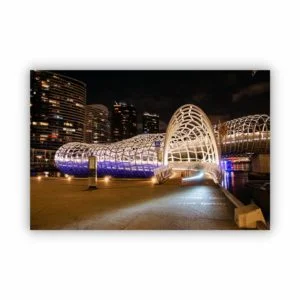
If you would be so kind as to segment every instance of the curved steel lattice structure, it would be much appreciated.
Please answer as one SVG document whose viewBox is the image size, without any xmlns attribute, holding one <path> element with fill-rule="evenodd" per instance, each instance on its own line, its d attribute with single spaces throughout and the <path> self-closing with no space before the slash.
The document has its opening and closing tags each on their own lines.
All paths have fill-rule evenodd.
<svg viewBox="0 0 300 300">
<path fill-rule="evenodd" d="M 270 117 L 267 115 L 251 115 L 232 120 L 221 124 L 215 127 L 218 142 L 221 146 L 222 155 L 226 155 L 248 153 L 269 153 L 270 149 Z"/>
<path fill-rule="evenodd" d="M 98 176 L 109 175 L 117 177 L 149 177 L 153 175 L 153 170 L 163 164 L 158 160 L 158 152 L 155 146 L 158 143 L 163 146 L 164 134 L 145 134 L 141 135 L 138 135 L 129 139 L 109 144 L 98 144 L 70 143 L 66 144 L 59 148 L 55 155 L 55 161 L 56 165 L 63 173 L 70 174 L 77 176 L 88 176 L 88 156 L 97 156 L 97 172 Z"/>
<path fill-rule="evenodd" d="M 211 124 L 205 113 L 199 107 L 192 105 L 184 105 L 175 112 L 169 124 L 168 129 L 166 134 L 147 134 L 139 135 L 129 139 L 109 144 L 99 144 L 69 143 L 64 145 L 56 151 L 55 160 L 56 165 L 63 173 L 79 176 L 88 176 L 88 156 L 97 156 L 97 176 L 110 175 L 118 177 L 149 177 L 154 174 L 154 170 L 163 165 L 162 152 L 164 156 L 164 165 L 168 165 L 169 162 L 176 163 L 193 163 L 197 162 L 210 163 L 219 166 L 219 156 L 215 138 Z"/>
<path fill-rule="evenodd" d="M 117 177 L 152 177 L 156 170 L 163 170 L 165 165 L 174 168 L 199 168 L 212 175 L 217 179 L 220 171 L 219 163 L 220 159 L 220 143 L 223 154 L 231 154 L 247 152 L 265 153 L 269 151 L 270 137 L 270 118 L 266 115 L 254 115 L 232 120 L 215 127 L 215 132 L 206 114 L 198 107 L 194 105 L 184 105 L 175 112 L 169 123 L 166 134 L 143 134 L 121 141 L 109 144 L 68 143 L 59 148 L 55 155 L 55 165 L 64 173 L 77 176 L 88 176 L 88 156 L 97 156 L 97 176 L 109 175 Z"/>
<path fill-rule="evenodd" d="M 164 164 L 166 165 L 170 162 L 204 162 L 219 165 L 219 154 L 217 145 L 212 125 L 206 114 L 198 107 L 194 105 L 184 105 L 175 112 L 170 121 L 168 126 L 165 139 L 164 156 Z"/>
</svg>

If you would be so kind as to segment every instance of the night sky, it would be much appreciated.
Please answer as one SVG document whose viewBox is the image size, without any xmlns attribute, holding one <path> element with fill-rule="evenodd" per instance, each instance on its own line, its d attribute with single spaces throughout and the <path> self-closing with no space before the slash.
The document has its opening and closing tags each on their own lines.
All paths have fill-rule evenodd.
<svg viewBox="0 0 300 300">
<path fill-rule="evenodd" d="M 141 116 L 143 112 L 158 113 L 161 119 L 160 126 L 160 131 L 165 131 L 167 124 L 175 110 L 182 105 L 187 103 L 196 104 L 209 115 L 229 116 L 231 119 L 236 117 L 258 113 L 270 113 L 270 71 L 259 71 L 255 72 L 251 71 L 59 71 L 55 70 L 54 72 L 62 74 L 82 81 L 87 84 L 87 104 L 105 104 L 111 112 L 114 101 L 123 101 L 130 104 L 134 104 L 137 110 L 139 130 L 141 127 Z"/>
</svg>

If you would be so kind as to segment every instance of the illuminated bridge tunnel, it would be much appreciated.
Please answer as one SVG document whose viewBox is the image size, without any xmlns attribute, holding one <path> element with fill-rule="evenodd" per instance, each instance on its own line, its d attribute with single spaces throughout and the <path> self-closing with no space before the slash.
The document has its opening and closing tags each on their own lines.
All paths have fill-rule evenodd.
<svg viewBox="0 0 300 300">
<path fill-rule="evenodd" d="M 257 154 L 270 154 L 270 117 L 267 115 L 251 115 L 231 120 L 213 127 L 215 132 L 217 142 L 221 149 L 222 156 L 231 155 L 235 155 L 248 153 Z"/>
<path fill-rule="evenodd" d="M 266 151 L 269 146 L 269 117 L 255 115 L 226 122 L 214 128 L 207 116 L 200 108 L 194 105 L 189 104 L 181 107 L 172 116 L 165 134 L 143 134 L 118 142 L 107 144 L 68 143 L 59 148 L 55 155 L 55 163 L 59 170 L 66 174 L 83 177 L 88 176 L 88 157 L 97 156 L 97 176 L 110 175 L 116 177 L 152 177 L 155 171 L 165 167 L 178 168 L 201 168 L 218 177 L 220 172 L 220 160 L 221 154 L 219 149 L 225 153 L 248 151 L 253 150 Z"/>
</svg>

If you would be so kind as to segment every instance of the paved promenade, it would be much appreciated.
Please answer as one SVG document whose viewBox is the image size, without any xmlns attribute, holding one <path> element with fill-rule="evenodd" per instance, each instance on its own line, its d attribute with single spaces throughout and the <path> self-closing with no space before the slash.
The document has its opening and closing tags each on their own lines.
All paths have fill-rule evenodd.
<svg viewBox="0 0 300 300">
<path fill-rule="evenodd" d="M 36 178 L 31 178 L 31 229 L 143 229 L 168 229 L 172 230 L 183 229 L 237 229 L 233 219 L 234 207 L 218 188 L 210 180 L 201 186 L 181 186 L 178 179 L 173 179 L 162 185 L 153 185 L 150 180 L 112 180 L 107 183 L 100 179 L 98 183 L 98 190 L 87 191 L 87 179 L 73 179 L 69 181 L 64 178 L 44 178 L 40 181 Z"/>
</svg>

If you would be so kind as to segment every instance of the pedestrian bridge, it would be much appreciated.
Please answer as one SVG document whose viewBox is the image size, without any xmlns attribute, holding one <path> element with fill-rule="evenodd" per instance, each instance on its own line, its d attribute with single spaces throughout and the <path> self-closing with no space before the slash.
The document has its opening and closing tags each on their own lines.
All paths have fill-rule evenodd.
<svg viewBox="0 0 300 300">
<path fill-rule="evenodd" d="M 55 155 L 55 164 L 63 173 L 83 177 L 88 175 L 88 158 L 95 155 L 97 159 L 97 176 L 110 175 L 117 177 L 150 177 L 154 175 L 158 177 L 171 173 L 167 169 L 175 169 L 202 170 L 209 174 L 218 182 L 220 175 L 220 163 L 221 155 L 228 155 L 249 152 L 268 153 L 270 143 L 270 118 L 265 115 L 257 115 L 240 118 L 213 127 L 207 115 L 198 107 L 189 103 L 177 109 L 169 122 L 166 134 L 146 134 L 138 135 L 129 139 L 109 144 L 68 143 L 59 148 Z"/>
<path fill-rule="evenodd" d="M 239 118 L 214 126 L 214 129 L 218 145 L 221 149 L 222 156 L 231 155 L 243 154 L 247 153 L 258 154 L 270 154 L 270 117 L 264 114 L 260 115 L 256 114 Z"/>
</svg>

